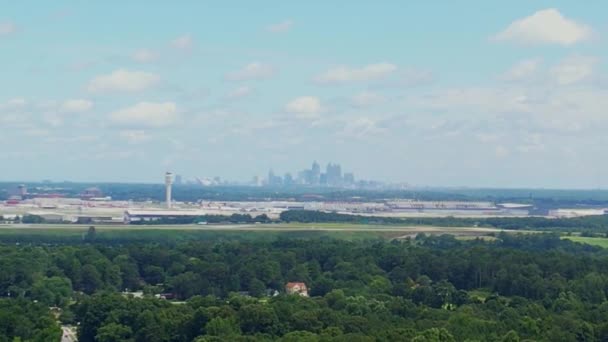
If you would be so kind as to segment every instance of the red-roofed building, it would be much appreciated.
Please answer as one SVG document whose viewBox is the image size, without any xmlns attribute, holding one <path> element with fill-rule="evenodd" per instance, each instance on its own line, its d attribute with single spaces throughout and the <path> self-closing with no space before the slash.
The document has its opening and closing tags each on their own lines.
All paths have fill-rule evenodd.
<svg viewBox="0 0 608 342">
<path fill-rule="evenodd" d="M 307 297 L 309 296 L 307 287 L 305 283 L 301 282 L 288 282 L 285 287 L 287 294 L 294 294 L 302 296 Z"/>
</svg>

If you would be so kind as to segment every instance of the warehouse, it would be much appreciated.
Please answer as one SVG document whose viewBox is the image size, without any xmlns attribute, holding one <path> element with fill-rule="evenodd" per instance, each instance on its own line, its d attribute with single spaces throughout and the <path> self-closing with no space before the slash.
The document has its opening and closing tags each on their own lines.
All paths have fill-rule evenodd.
<svg viewBox="0 0 608 342">
<path fill-rule="evenodd" d="M 124 217 L 124 222 L 128 223 L 140 221 L 152 221 L 162 219 L 194 218 L 206 215 L 206 212 L 199 210 L 130 210 L 125 210 Z"/>
</svg>

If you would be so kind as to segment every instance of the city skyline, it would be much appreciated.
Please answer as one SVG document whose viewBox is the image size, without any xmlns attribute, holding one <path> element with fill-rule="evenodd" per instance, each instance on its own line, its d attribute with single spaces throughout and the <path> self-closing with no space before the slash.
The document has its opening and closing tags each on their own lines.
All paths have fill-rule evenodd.
<svg viewBox="0 0 608 342">
<path fill-rule="evenodd" d="M 384 1 L 382 7 L 373 2 L 354 2 L 347 6 L 328 2 L 210 4 L 198 1 L 183 1 L 179 7 L 169 2 L 129 1 L 118 6 L 62 0 L 31 5 L 17 1 L 4 4 L 0 22 L 0 123 L 4 129 L 0 139 L 0 180 L 156 182 L 159 174 L 170 169 L 185 175 L 221 175 L 225 179 L 248 180 L 254 173 L 263 176 L 272 165 L 278 173 L 308 167 L 306 160 L 339 160 L 361 178 L 433 186 L 584 188 L 608 188 L 605 132 L 608 127 L 606 48 L 605 2 L 581 5 L 571 1 L 513 1 L 503 5 L 474 0 L 461 3 Z"/>
</svg>

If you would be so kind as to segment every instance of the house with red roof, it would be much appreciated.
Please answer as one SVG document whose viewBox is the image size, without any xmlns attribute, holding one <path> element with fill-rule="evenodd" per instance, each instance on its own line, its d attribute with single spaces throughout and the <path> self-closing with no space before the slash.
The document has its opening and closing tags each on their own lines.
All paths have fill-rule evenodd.
<svg viewBox="0 0 608 342">
<path fill-rule="evenodd" d="M 301 282 L 288 282 L 285 287 L 287 295 L 288 294 L 293 295 L 293 294 L 298 295 L 305 297 L 309 297 L 308 290 L 308 289 L 305 283 Z"/>
</svg>

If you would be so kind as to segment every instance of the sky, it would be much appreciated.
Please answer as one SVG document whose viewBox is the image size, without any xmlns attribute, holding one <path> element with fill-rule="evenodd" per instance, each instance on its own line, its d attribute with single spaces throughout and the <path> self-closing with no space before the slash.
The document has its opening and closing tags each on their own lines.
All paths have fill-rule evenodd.
<svg viewBox="0 0 608 342">
<path fill-rule="evenodd" d="M 161 182 L 167 169 L 188 178 L 221 176 L 226 179 L 246 181 L 271 169 L 277 174 L 296 173 L 317 160 L 323 165 L 336 161 L 358 178 L 431 186 L 567 188 L 608 188 L 608 137 L 608 76 L 605 60 L 608 55 L 608 3 L 604 1 L 511 1 L 502 3 L 483 1 L 254 1 L 0 1 L 0 180 L 34 181 L 43 179 L 80 181 Z"/>
</svg>

